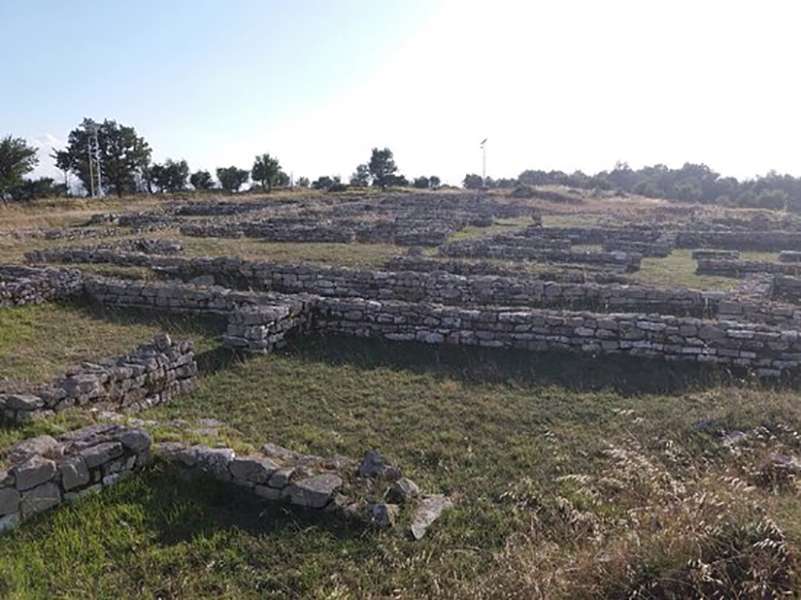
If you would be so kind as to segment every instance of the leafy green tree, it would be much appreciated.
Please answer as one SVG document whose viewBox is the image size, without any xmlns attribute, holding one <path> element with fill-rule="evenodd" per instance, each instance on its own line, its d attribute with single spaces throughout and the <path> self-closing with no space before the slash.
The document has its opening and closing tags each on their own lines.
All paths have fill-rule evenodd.
<svg viewBox="0 0 801 600">
<path fill-rule="evenodd" d="M 263 189 L 268 192 L 272 191 L 273 185 L 277 184 L 282 171 L 279 161 L 275 158 L 266 153 L 256 157 L 251 173 L 253 180 L 261 183 Z"/>
<path fill-rule="evenodd" d="M 358 187 L 367 187 L 370 183 L 370 172 L 368 164 L 359 164 L 357 167 L 355 172 L 351 175 L 350 181 L 350 185 Z"/>
<path fill-rule="evenodd" d="M 189 174 L 189 168 L 187 162 L 183 160 L 179 161 L 174 161 L 168 158 L 163 165 L 155 164 L 150 167 L 150 176 L 154 184 L 163 192 L 165 191 L 173 193 L 183 191 L 186 187 Z"/>
<path fill-rule="evenodd" d="M 190 183 L 196 190 L 200 191 L 211 190 L 214 186 L 214 182 L 212 176 L 208 171 L 203 170 L 199 170 L 191 174 L 190 179 Z"/>
<path fill-rule="evenodd" d="M 313 189 L 322 190 L 331 190 L 338 187 L 342 186 L 341 180 L 339 176 L 334 176 L 333 178 L 329 176 L 321 176 L 311 184 Z"/>
<path fill-rule="evenodd" d="M 64 195 L 66 188 L 66 184 L 56 184 L 52 178 L 48 177 L 43 177 L 36 179 L 24 179 L 16 186 L 10 190 L 9 194 L 14 201 L 27 201 L 42 198 L 54 197 Z"/>
<path fill-rule="evenodd" d="M 437 188 L 441 185 L 441 181 L 439 177 L 434 175 L 429 177 L 429 184 L 432 189 L 436 189 Z"/>
<path fill-rule="evenodd" d="M 218 179 L 223 189 L 224 190 L 230 193 L 235 193 L 249 180 L 249 171 L 232 166 L 225 168 L 218 168 L 216 171 Z"/>
<path fill-rule="evenodd" d="M 23 181 L 23 176 L 32 171 L 38 163 L 37 149 L 28 145 L 23 138 L 14 138 L 10 135 L 0 140 L 0 199 L 4 198 L 14 188 L 20 185 Z"/>
<path fill-rule="evenodd" d="M 385 190 L 388 185 L 396 184 L 394 179 L 397 168 L 392 151 L 388 148 L 381 149 L 373 148 L 370 160 L 368 164 L 368 169 L 371 176 L 374 186 L 378 186 Z"/>
<path fill-rule="evenodd" d="M 303 176 L 298 178 L 296 185 L 301 188 L 306 188 L 310 187 L 310 181 L 308 177 Z"/>
<path fill-rule="evenodd" d="M 413 184 L 414 187 L 420 189 L 428 189 L 430 185 L 430 178 L 423 176 L 421 176 L 414 179 Z"/>
<path fill-rule="evenodd" d="M 137 135 L 136 130 L 132 127 L 121 125 L 111 120 L 105 120 L 98 128 L 99 157 L 101 164 L 101 185 L 105 191 L 112 192 L 119 196 L 137 191 L 137 178 L 145 178 L 150 160 L 151 150 L 145 139 Z M 69 134 L 67 149 L 57 154 L 57 165 L 59 169 L 71 171 L 78 177 L 86 190 L 91 189 L 88 155 L 88 147 L 92 122 L 88 119 L 84 119 L 80 126 Z"/>
<path fill-rule="evenodd" d="M 483 187 L 483 180 L 481 176 L 476 174 L 467 174 L 464 178 L 463 183 L 463 187 L 467 189 L 479 189 Z"/>
</svg>

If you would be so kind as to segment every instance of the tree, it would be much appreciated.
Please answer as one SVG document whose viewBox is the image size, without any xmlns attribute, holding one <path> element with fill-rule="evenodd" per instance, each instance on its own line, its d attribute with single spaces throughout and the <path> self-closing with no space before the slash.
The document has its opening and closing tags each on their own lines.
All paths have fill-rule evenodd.
<svg viewBox="0 0 801 600">
<path fill-rule="evenodd" d="M 34 167 L 38 164 L 37 149 L 28 145 L 23 138 L 14 138 L 9 135 L 0 141 L 0 199 L 4 198 L 15 187 L 21 184 L 23 180 L 23 176 L 32 171 Z"/>
<path fill-rule="evenodd" d="M 214 183 L 211 175 L 208 171 L 202 170 L 198 170 L 190 175 L 190 183 L 197 191 L 204 191 L 213 189 Z"/>
<path fill-rule="evenodd" d="M 230 193 L 235 193 L 249 180 L 249 172 L 246 170 L 237 168 L 234 165 L 226 168 L 218 168 L 216 171 L 218 179 L 223 189 L 224 190 Z"/>
<path fill-rule="evenodd" d="M 394 175 L 397 170 L 392 151 L 388 148 L 381 150 L 377 148 L 373 148 L 370 160 L 368 165 L 368 169 L 373 181 L 373 185 L 379 186 L 383 189 L 392 184 Z"/>
<path fill-rule="evenodd" d="M 118 124 L 114 121 L 106 120 L 97 126 L 97 132 L 99 148 L 98 154 L 101 165 L 101 184 L 104 190 L 112 192 L 119 196 L 136 191 L 137 178 L 141 177 L 146 179 L 147 169 L 150 161 L 151 149 L 145 140 L 137 134 L 134 128 Z M 58 168 L 63 170 L 68 169 L 78 177 L 86 190 L 91 190 L 91 182 L 88 157 L 88 148 L 93 122 L 85 118 L 80 126 L 69 134 L 67 149 L 58 153 L 57 164 Z"/>
<path fill-rule="evenodd" d="M 481 176 L 476 174 L 467 174 L 464 178 L 463 183 L 463 187 L 467 189 L 479 189 L 483 187 L 483 180 Z"/>
<path fill-rule="evenodd" d="M 340 176 L 334 176 L 333 178 L 329 176 L 321 176 L 312 183 L 312 189 L 323 190 L 341 189 L 342 185 Z"/>
<path fill-rule="evenodd" d="M 297 186 L 301 188 L 306 188 L 310 187 L 310 182 L 309 178 L 308 178 L 304 176 L 298 178 L 297 182 Z"/>
<path fill-rule="evenodd" d="M 261 183 L 263 189 L 268 192 L 272 191 L 273 185 L 277 183 L 278 178 L 282 171 L 278 160 L 266 153 L 256 157 L 251 173 L 253 180 Z"/>
<path fill-rule="evenodd" d="M 168 158 L 163 165 L 157 164 L 152 165 L 149 170 L 149 176 L 153 183 L 163 192 L 165 191 L 173 193 L 183 191 L 186 187 L 189 170 L 187 162 L 183 160 L 176 162 Z"/>
<path fill-rule="evenodd" d="M 439 177 L 437 176 L 430 176 L 429 179 L 429 184 L 432 189 L 436 189 L 441 185 L 441 181 Z"/>
<path fill-rule="evenodd" d="M 370 183 L 370 170 L 368 164 L 359 164 L 357 167 L 355 172 L 351 175 L 350 184 L 357 187 L 367 187 Z"/>
<path fill-rule="evenodd" d="M 430 178 L 423 176 L 421 176 L 414 179 L 413 184 L 414 187 L 420 189 L 428 189 L 430 185 Z"/>
<path fill-rule="evenodd" d="M 66 190 L 66 185 L 62 184 L 56 184 L 52 178 L 48 177 L 42 177 L 37 179 L 24 179 L 16 186 L 9 191 L 12 200 L 19 201 L 27 201 L 39 198 L 45 198 L 58 196 L 64 194 Z"/>
</svg>

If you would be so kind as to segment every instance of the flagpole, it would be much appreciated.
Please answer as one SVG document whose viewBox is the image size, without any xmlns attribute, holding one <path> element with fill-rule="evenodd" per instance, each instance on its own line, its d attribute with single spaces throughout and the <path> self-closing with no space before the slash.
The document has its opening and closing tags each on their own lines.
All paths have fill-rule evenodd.
<svg viewBox="0 0 801 600">
<path fill-rule="evenodd" d="M 482 152 L 482 185 L 485 185 L 486 181 L 486 145 L 488 138 L 484 138 L 481 142 L 480 145 Z"/>
</svg>

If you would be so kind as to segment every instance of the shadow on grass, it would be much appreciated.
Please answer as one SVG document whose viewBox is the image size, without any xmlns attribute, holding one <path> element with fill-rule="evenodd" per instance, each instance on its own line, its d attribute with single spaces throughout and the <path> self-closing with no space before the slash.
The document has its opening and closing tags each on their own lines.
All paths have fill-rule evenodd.
<svg viewBox="0 0 801 600">
<path fill-rule="evenodd" d="M 235 528 L 257 535 L 285 535 L 309 528 L 323 529 L 331 536 L 337 539 L 359 538 L 364 532 L 366 526 L 323 510 L 305 509 L 282 503 L 261 500 L 236 487 L 205 477 L 184 478 L 170 465 L 158 462 L 114 487 L 106 489 L 98 496 L 79 503 L 72 507 L 60 507 L 60 511 L 71 511 L 63 517 L 78 527 L 94 521 L 86 512 L 113 510 L 115 506 L 134 505 L 143 518 L 142 526 L 155 533 L 157 542 L 162 545 L 173 545 L 190 541 L 198 537 L 207 537 L 219 530 Z M 27 536 L 44 535 L 52 528 L 51 516 L 61 516 L 56 512 L 44 515 L 25 525 L 20 531 Z"/>
<path fill-rule="evenodd" d="M 554 385 L 577 391 L 613 390 L 619 394 L 632 395 L 647 393 L 675 393 L 684 391 L 709 389 L 723 385 L 756 385 L 759 381 L 744 372 L 734 372 L 718 367 L 665 361 L 629 356 L 610 356 L 595 358 L 567 352 L 535 352 L 473 347 L 421 344 L 335 336 L 311 336 L 295 340 L 283 353 L 287 355 L 334 365 L 347 364 L 363 369 L 392 368 L 421 373 L 436 373 L 472 382 L 505 383 L 516 385 Z M 799 387 L 798 378 L 781 382 L 782 386 Z"/>
<path fill-rule="evenodd" d="M 199 315 L 182 314 L 163 312 L 137 308 L 107 307 L 94 302 L 77 302 L 63 304 L 90 318 L 122 325 L 156 325 L 168 331 L 203 337 L 215 337 L 221 335 L 225 330 L 227 319 L 222 315 L 207 314 Z"/>
</svg>

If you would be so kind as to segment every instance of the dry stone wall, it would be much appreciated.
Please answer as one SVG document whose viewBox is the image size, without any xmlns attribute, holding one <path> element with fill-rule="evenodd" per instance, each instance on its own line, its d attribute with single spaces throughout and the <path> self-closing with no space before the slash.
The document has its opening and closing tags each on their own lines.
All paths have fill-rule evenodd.
<svg viewBox="0 0 801 600">
<path fill-rule="evenodd" d="M 530 271 L 520 268 L 520 263 L 511 263 L 505 264 L 496 262 L 477 260 L 453 260 L 433 258 L 418 256 L 395 256 L 384 264 L 386 270 L 395 271 L 444 272 L 460 275 L 496 275 L 506 277 L 527 277 L 547 281 L 578 283 L 631 283 L 626 276 L 614 271 L 587 265 L 581 267 L 565 265 L 560 268 Z"/>
<path fill-rule="evenodd" d="M 508 260 L 520 260 L 561 263 L 602 265 L 611 269 L 618 269 L 624 272 L 633 272 L 639 270 L 642 254 L 631 254 L 624 252 L 601 252 L 552 250 L 496 243 L 491 239 L 466 240 L 450 243 L 439 247 L 440 255 L 453 258 L 486 258 Z"/>
<path fill-rule="evenodd" d="M 103 252 L 91 254 L 87 259 L 151 266 L 174 277 L 191 280 L 200 277 L 211 277 L 213 283 L 228 287 L 267 290 L 290 294 L 304 293 L 322 296 L 351 297 L 408 301 L 424 301 L 460 305 L 496 305 L 581 308 L 605 311 L 654 311 L 672 314 L 703 316 L 714 312 L 720 294 L 684 289 L 657 288 L 649 286 L 545 281 L 518 273 L 515 278 L 490 275 L 458 275 L 437 271 L 376 271 L 314 265 L 291 265 L 226 257 L 206 258 L 151 257 Z M 74 250 L 69 249 L 58 255 L 53 251 L 46 257 L 67 260 L 79 258 Z"/>
<path fill-rule="evenodd" d="M 149 461 L 151 441 L 149 434 L 143 430 L 117 425 L 97 425 L 75 431 L 56 438 L 44 435 L 24 441 L 11 448 L 0 465 L 0 533 L 13 529 L 21 522 L 37 514 L 97 492 L 114 484 Z"/>
<path fill-rule="evenodd" d="M 184 476 L 206 476 L 246 491 L 263 500 L 286 503 L 313 510 L 325 511 L 346 518 L 359 520 L 381 528 L 393 527 L 403 514 L 407 512 L 412 537 L 420 539 L 434 520 L 454 504 L 443 495 L 424 495 L 415 483 L 402 475 L 400 469 L 388 463 L 380 453 L 373 451 L 367 453 L 361 463 L 344 456 L 326 458 L 298 453 L 271 443 L 264 444 L 259 452 L 239 456 L 232 448 L 172 443 L 162 443 L 155 448 L 157 455 L 180 470 Z"/>
<path fill-rule="evenodd" d="M 768 230 L 746 231 L 687 231 L 679 232 L 676 239 L 677 246 L 681 248 L 714 248 L 734 250 L 776 252 L 784 250 L 796 250 L 801 247 L 801 232 L 791 231 L 772 231 Z"/>
<path fill-rule="evenodd" d="M 7 422 L 24 423 L 73 406 L 104 404 L 112 408 L 128 410 L 140 409 L 168 402 L 173 396 L 193 390 L 197 371 L 192 342 L 175 342 L 166 334 L 158 334 L 152 343 L 143 345 L 125 356 L 92 362 L 85 362 L 50 384 L 33 386 L 26 390 L 16 390 L 12 393 L 0 393 L 0 414 Z"/>
<path fill-rule="evenodd" d="M 37 304 L 48 301 L 65 299 L 80 293 L 84 287 L 80 271 L 72 269 L 38 268 L 9 265 L 0 265 L 0 307 L 19 306 L 29 304 Z"/>
<path fill-rule="evenodd" d="M 735 250 L 704 249 L 698 249 L 692 251 L 691 257 L 695 260 L 704 260 L 708 259 L 723 260 L 735 260 L 740 258 L 740 252 Z"/>
<path fill-rule="evenodd" d="M 769 274 L 797 276 L 801 274 L 801 263 L 786 263 L 759 261 L 731 260 L 699 259 L 697 263 L 696 273 L 700 274 L 730 277 L 744 277 L 753 274 Z"/>
<path fill-rule="evenodd" d="M 766 325 L 649 314 L 606 314 L 544 310 L 540 309 L 516 310 L 489 307 L 475 310 L 437 305 L 326 298 L 319 302 L 317 325 L 322 332 L 395 340 L 522 349 L 536 351 L 561 350 L 593 354 L 621 354 L 674 360 L 739 366 L 755 371 L 762 376 L 777 376 L 786 370 L 797 370 L 801 361 L 801 342 L 799 332 Z"/>
</svg>

